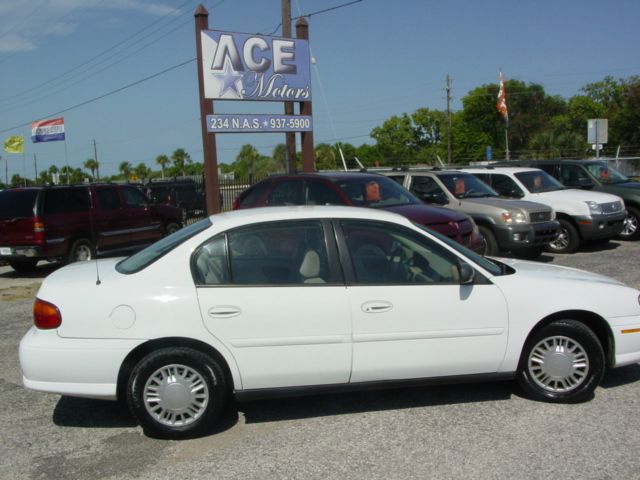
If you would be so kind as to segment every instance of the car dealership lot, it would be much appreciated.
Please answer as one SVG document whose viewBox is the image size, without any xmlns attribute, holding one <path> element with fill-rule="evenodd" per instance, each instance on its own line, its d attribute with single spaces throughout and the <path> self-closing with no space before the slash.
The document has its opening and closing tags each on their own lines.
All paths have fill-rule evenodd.
<svg viewBox="0 0 640 480">
<path fill-rule="evenodd" d="M 0 317 L 5 333 L 0 339 L 0 357 L 3 367 L 0 377 L 0 463 L 0 478 L 241 478 L 459 478 L 571 476 L 577 478 L 640 478 L 640 460 L 635 453 L 640 442 L 640 421 L 636 413 L 640 402 L 640 364 L 609 371 L 592 402 L 576 405 L 552 405 L 525 400 L 511 382 L 406 389 L 255 402 L 240 404 L 237 413 L 229 414 L 218 433 L 204 438 L 178 442 L 146 438 L 124 408 L 114 403 L 29 392 L 22 389 L 17 354 L 18 342 L 31 323 L 31 305 L 37 283 L 55 267 L 44 263 L 29 277 L 20 276 L 7 267 L 0 267 Z M 570 256 L 544 254 L 539 260 L 596 271 L 619 279 L 640 289 L 640 274 L 636 264 L 640 254 L 640 243 L 611 242 L 604 246 L 590 246 Z"/>
</svg>

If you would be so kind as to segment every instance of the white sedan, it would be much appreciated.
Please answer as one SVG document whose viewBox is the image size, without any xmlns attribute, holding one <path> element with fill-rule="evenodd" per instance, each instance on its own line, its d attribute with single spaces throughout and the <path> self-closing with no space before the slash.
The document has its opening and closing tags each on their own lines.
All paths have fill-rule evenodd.
<svg viewBox="0 0 640 480">
<path fill-rule="evenodd" d="M 529 397 L 554 402 L 577 402 L 590 399 L 606 368 L 640 362 L 640 292 L 610 278 L 578 270 L 517 260 L 484 258 L 393 213 L 347 207 L 278 207 L 244 210 L 212 216 L 175 233 L 130 257 L 72 264 L 51 274 L 41 285 L 34 307 L 34 324 L 19 345 L 24 385 L 29 389 L 83 397 L 125 400 L 147 433 L 178 438 L 200 435 L 212 428 L 231 392 L 237 399 L 445 381 L 515 378 Z"/>
</svg>

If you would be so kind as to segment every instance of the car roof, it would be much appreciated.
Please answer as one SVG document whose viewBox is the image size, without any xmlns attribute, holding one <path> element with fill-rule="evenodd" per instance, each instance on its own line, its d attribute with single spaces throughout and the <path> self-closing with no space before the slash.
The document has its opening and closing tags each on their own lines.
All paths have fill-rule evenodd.
<svg viewBox="0 0 640 480">
<path fill-rule="evenodd" d="M 331 218 L 386 221 L 408 225 L 412 223 L 401 215 L 384 210 L 346 206 L 318 206 L 305 206 L 277 206 L 235 210 L 212 215 L 209 218 L 212 223 L 222 229 L 226 229 L 254 223 L 283 220 L 297 220 L 308 219 Z"/>
<path fill-rule="evenodd" d="M 371 179 L 378 179 L 384 176 L 374 172 L 359 172 L 315 172 L 303 173 L 289 174 L 275 175 L 268 178 L 273 179 L 284 179 L 307 178 L 324 178 L 332 181 L 336 181 L 349 178 L 364 179 L 362 180 Z"/>
<path fill-rule="evenodd" d="M 465 171 L 471 173 L 477 172 L 502 173 L 509 173 L 513 174 L 518 173 L 534 171 L 539 171 L 541 170 L 536 168 L 530 167 L 509 167 L 495 166 L 497 167 L 489 166 L 483 166 L 481 167 L 465 167 L 460 170 Z"/>
</svg>

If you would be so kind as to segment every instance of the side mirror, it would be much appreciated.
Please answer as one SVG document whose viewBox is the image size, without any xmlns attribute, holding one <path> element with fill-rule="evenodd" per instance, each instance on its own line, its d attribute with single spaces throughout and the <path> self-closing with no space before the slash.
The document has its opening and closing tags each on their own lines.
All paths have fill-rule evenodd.
<svg viewBox="0 0 640 480">
<path fill-rule="evenodd" d="M 516 198 L 516 199 L 525 197 L 524 196 L 524 193 L 519 190 L 514 188 L 514 189 L 509 190 L 508 194 L 507 196 L 511 198 Z"/>
<path fill-rule="evenodd" d="M 463 285 L 473 284 L 475 275 L 475 270 L 467 263 L 463 261 L 459 261 L 458 263 L 460 279 L 460 284 Z"/>
</svg>

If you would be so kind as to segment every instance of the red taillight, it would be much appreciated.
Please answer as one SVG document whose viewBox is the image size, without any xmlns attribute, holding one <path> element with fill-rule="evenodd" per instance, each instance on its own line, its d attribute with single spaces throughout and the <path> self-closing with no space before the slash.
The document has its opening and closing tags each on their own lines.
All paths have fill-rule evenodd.
<svg viewBox="0 0 640 480">
<path fill-rule="evenodd" d="M 42 223 L 38 217 L 34 217 L 33 219 L 34 231 L 34 240 L 41 242 L 45 241 L 44 240 L 45 234 L 45 230 L 44 223 Z"/>
<path fill-rule="evenodd" d="M 60 326 L 62 321 L 61 315 L 59 310 L 55 305 L 37 298 L 36 298 L 33 309 L 34 323 L 35 326 L 40 329 L 54 329 Z"/>
<path fill-rule="evenodd" d="M 240 196 L 238 196 L 233 200 L 232 205 L 232 210 L 238 210 L 240 206 Z"/>
</svg>

